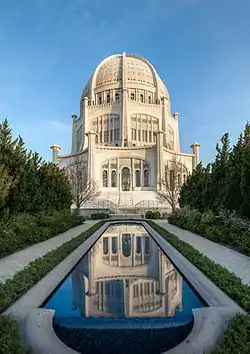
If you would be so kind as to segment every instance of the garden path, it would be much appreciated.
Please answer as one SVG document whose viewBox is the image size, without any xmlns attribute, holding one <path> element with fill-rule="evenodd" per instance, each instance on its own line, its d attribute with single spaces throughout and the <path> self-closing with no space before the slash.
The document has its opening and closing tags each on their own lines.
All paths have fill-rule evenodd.
<svg viewBox="0 0 250 354">
<path fill-rule="evenodd" d="M 60 246 L 64 243 L 76 237 L 91 227 L 99 221 L 93 220 L 88 220 L 83 224 L 75 227 L 48 240 L 41 242 L 14 253 L 1 259 L 0 260 L 0 282 L 4 282 L 8 279 L 14 276 L 14 274 L 20 271 L 32 261 L 39 257 L 43 256 L 54 249 L 58 248 Z"/>
<path fill-rule="evenodd" d="M 250 284 L 250 258 L 226 247 L 186 230 L 184 230 L 174 225 L 169 224 L 166 220 L 154 220 L 154 222 L 176 236 L 183 241 L 187 242 L 189 244 L 205 255 L 216 263 L 222 265 L 230 271 L 234 273 L 241 279 L 244 284 Z"/>
</svg>

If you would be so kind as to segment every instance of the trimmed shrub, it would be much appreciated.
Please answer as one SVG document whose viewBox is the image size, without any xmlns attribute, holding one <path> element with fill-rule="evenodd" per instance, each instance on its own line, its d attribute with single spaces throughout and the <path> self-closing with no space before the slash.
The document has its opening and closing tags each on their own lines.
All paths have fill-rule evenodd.
<svg viewBox="0 0 250 354">
<path fill-rule="evenodd" d="M 34 215 L 26 213 L 15 214 L 10 217 L 6 223 L 6 220 L 0 222 L 0 258 L 28 246 L 48 239 L 66 231 L 71 228 L 81 224 L 84 222 L 84 218 L 67 210 L 61 212 L 41 213 Z"/>
<path fill-rule="evenodd" d="M 207 211 L 202 214 L 196 210 L 185 207 L 172 214 L 168 219 L 169 222 L 177 226 L 197 233 L 207 238 L 212 241 L 231 246 L 235 248 L 240 252 L 249 255 L 250 253 L 250 221 L 237 216 L 235 212 L 221 211 L 215 214 L 211 211 Z"/>
<path fill-rule="evenodd" d="M 156 212 L 151 211 L 147 211 L 145 215 L 145 218 L 148 219 L 161 219 L 161 215 L 159 211 L 154 211 Z"/>
<path fill-rule="evenodd" d="M 104 213 L 105 212 L 101 213 L 94 213 L 91 215 L 91 219 L 94 220 L 108 219 L 109 218 L 109 214 L 108 213 Z"/>
<path fill-rule="evenodd" d="M 242 354 L 246 354 L 250 353 L 250 316 L 238 315 L 230 320 L 228 327 L 224 333 L 222 334 L 216 347 L 212 352 L 212 354 L 237 354 L 241 353 Z"/>
<path fill-rule="evenodd" d="M 30 350 L 26 348 L 22 345 L 20 336 L 19 329 L 17 322 L 10 316 L 0 316 L 0 354 L 30 354 L 31 352 Z"/>
<path fill-rule="evenodd" d="M 242 307 L 247 311 L 250 311 L 250 286 L 242 284 L 241 279 L 237 277 L 234 273 L 232 273 L 222 266 L 217 264 L 185 242 L 181 240 L 176 236 L 170 233 L 165 229 L 151 221 L 148 221 L 149 225 L 153 227 L 157 232 L 171 244 L 191 262 L 198 268 L 213 282 L 223 291 L 230 297 L 234 300 Z"/>
<path fill-rule="evenodd" d="M 250 312 L 250 286 L 243 284 L 240 278 L 220 265 L 215 263 L 188 244 L 158 225 L 151 221 L 148 221 L 149 225 L 152 227 L 164 238 L 200 270 L 223 291 L 243 308 L 248 312 Z M 228 327 L 224 332 L 219 340 L 218 345 L 212 353 L 213 354 L 227 354 L 250 353 L 250 315 L 238 315 L 231 319 Z"/>
<path fill-rule="evenodd" d="M 99 228 L 103 225 L 104 221 L 100 221 L 100 222 L 94 225 L 83 233 L 76 237 L 64 243 L 56 249 L 48 253 L 44 256 L 36 259 L 28 264 L 24 269 L 17 273 L 10 279 L 6 280 L 6 282 L 0 284 L 0 313 L 2 312 L 21 296 L 26 292 L 40 280 L 64 259 L 78 247 L 91 235 Z"/>
</svg>

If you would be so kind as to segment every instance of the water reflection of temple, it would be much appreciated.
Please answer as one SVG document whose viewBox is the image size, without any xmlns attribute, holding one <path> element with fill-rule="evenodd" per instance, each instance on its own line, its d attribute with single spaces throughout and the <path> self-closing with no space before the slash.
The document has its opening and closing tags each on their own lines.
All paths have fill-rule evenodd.
<svg viewBox="0 0 250 354">
<path fill-rule="evenodd" d="M 160 317 L 173 316 L 176 308 L 182 309 L 182 278 L 143 227 L 135 225 L 116 225 L 109 228 L 74 270 L 72 274 L 73 296 L 73 305 L 80 309 L 82 316 L 91 317 L 121 317 Z"/>
</svg>

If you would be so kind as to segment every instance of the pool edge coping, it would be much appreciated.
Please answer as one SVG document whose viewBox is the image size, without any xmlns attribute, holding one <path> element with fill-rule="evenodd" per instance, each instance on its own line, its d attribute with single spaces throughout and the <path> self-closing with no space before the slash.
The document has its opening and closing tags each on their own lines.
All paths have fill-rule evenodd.
<svg viewBox="0 0 250 354">
<path fill-rule="evenodd" d="M 200 316 L 195 316 L 194 326 L 188 337 L 176 347 L 166 352 L 167 354 L 190 353 L 190 343 L 185 343 L 188 338 L 192 338 L 192 344 L 197 346 L 197 350 L 206 349 L 204 341 L 204 333 L 202 343 L 197 340 L 197 335 L 202 335 L 203 327 L 198 319 L 203 316 L 203 321 L 210 317 L 210 315 L 203 315 L 205 310 L 212 310 L 213 316 L 216 308 L 216 312 L 217 319 L 220 318 L 220 327 L 214 331 L 215 323 L 209 327 L 212 332 L 210 336 L 208 334 L 208 328 L 206 327 L 205 333 L 209 336 L 210 341 L 209 346 L 214 346 L 217 340 L 219 335 L 233 315 L 239 312 L 245 314 L 245 311 L 230 298 L 197 268 L 189 261 L 144 220 L 115 220 L 108 221 L 97 230 L 85 241 L 19 299 L 10 306 L 3 314 L 12 314 L 18 321 L 20 325 L 22 335 L 25 339 L 26 344 L 34 346 L 32 331 L 27 333 L 27 326 L 35 330 L 36 326 L 42 329 L 36 321 L 35 315 L 30 313 L 40 313 L 46 309 L 38 308 L 58 286 L 67 275 L 77 264 L 83 257 L 108 227 L 113 224 L 130 222 L 143 225 L 153 239 L 177 268 L 200 295 L 211 307 L 198 309 L 195 309 L 196 313 L 200 313 Z M 46 333 L 51 331 L 50 336 L 57 344 L 59 351 L 53 351 L 53 353 L 61 353 L 62 343 L 64 347 L 63 353 L 68 354 L 76 354 L 77 352 L 63 344 L 54 332 L 52 321 L 50 321 L 50 328 L 46 328 Z M 40 341 L 40 346 L 38 349 L 38 342 L 35 346 L 35 353 L 43 354 L 51 352 L 43 350 L 46 343 Z M 51 349 L 51 343 L 49 343 L 46 350 Z M 193 346 L 191 350 L 196 350 Z M 199 328 L 196 327 L 199 322 Z"/>
</svg>

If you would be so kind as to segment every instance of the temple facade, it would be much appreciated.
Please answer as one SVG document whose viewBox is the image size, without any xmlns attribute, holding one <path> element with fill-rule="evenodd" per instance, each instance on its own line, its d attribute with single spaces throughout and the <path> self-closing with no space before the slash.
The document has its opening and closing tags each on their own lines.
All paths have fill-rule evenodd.
<svg viewBox="0 0 250 354">
<path fill-rule="evenodd" d="M 80 102 L 80 116 L 72 115 L 72 144 L 71 153 L 66 155 L 59 155 L 60 146 L 56 145 L 51 146 L 53 153 L 53 161 L 63 167 L 67 166 L 69 159 L 75 156 L 80 156 L 89 178 L 94 180 L 99 184 L 100 195 L 95 202 L 107 201 L 117 206 L 135 207 L 144 204 L 156 203 L 156 192 L 160 187 L 166 166 L 172 161 L 177 159 L 182 167 L 182 172 L 179 177 L 180 183 L 184 182 L 186 177 L 196 166 L 199 162 L 199 144 L 192 144 L 192 153 L 181 153 L 180 149 L 179 126 L 179 113 L 171 113 L 171 104 L 168 90 L 152 65 L 144 58 L 134 55 L 123 53 L 108 57 L 99 64 L 83 90 Z"/>
</svg>

